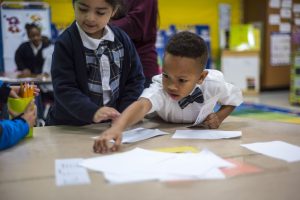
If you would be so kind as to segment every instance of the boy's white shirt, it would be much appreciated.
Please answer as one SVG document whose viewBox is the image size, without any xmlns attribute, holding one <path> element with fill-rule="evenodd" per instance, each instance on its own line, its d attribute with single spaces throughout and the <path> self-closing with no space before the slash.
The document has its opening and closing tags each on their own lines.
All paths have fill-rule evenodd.
<svg viewBox="0 0 300 200">
<path fill-rule="evenodd" d="M 242 93 L 240 89 L 233 85 L 229 83 L 225 82 L 223 75 L 220 71 L 214 70 L 208 70 L 208 75 L 200 86 L 198 83 L 195 87 L 199 87 L 203 92 L 204 102 L 203 104 L 195 102 L 190 104 L 182 110 L 178 104 L 178 101 L 174 100 L 163 90 L 162 81 L 162 75 L 157 75 L 152 78 L 152 83 L 149 88 L 146 88 L 143 92 L 140 97 L 146 98 L 150 100 L 152 107 L 148 114 L 156 111 L 159 116 L 164 120 L 169 122 L 178 123 L 194 123 L 198 116 L 200 109 L 204 105 L 206 100 L 213 98 L 211 97 L 219 96 L 218 101 L 221 105 L 226 105 L 239 106 L 243 102 Z"/>
<path fill-rule="evenodd" d="M 89 49 L 96 51 L 102 41 L 106 40 L 114 42 L 114 34 L 110 28 L 108 27 L 110 26 L 105 26 L 104 31 L 102 38 L 98 39 L 95 39 L 88 36 L 80 27 L 76 21 L 76 23 L 77 27 L 79 31 L 80 36 L 83 43 L 83 46 Z M 100 72 L 101 70 L 101 74 L 100 74 L 102 82 L 103 100 L 104 105 L 108 103 L 110 101 L 111 97 L 111 89 L 109 84 L 110 78 L 110 70 L 109 59 L 106 55 L 102 55 L 99 61 L 100 62 L 102 67 L 101 66 Z M 93 90 L 93 85 L 89 85 L 90 90 Z"/>
</svg>

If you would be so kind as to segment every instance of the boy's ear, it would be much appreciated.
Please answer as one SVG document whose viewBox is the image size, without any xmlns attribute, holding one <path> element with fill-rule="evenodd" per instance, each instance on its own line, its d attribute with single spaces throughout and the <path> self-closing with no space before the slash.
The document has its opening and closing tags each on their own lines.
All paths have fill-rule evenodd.
<svg viewBox="0 0 300 200">
<path fill-rule="evenodd" d="M 208 74 L 208 71 L 207 70 L 203 70 L 200 75 L 200 77 L 198 81 L 198 84 L 202 84 L 204 80 Z"/>
</svg>

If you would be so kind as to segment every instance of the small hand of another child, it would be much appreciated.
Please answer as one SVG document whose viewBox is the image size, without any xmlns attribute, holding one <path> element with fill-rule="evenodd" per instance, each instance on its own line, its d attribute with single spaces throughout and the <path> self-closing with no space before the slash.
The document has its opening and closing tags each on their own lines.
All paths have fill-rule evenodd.
<svg viewBox="0 0 300 200">
<path fill-rule="evenodd" d="M 97 110 L 95 114 L 94 113 L 93 121 L 94 123 L 98 123 L 102 121 L 109 120 L 115 121 L 120 115 L 120 113 L 115 109 L 111 107 L 108 107 L 104 106 Z"/>
<path fill-rule="evenodd" d="M 118 151 L 120 147 L 122 139 L 122 131 L 118 129 L 114 128 L 110 128 L 102 133 L 95 141 L 94 144 L 93 149 L 95 153 L 106 153 L 111 152 Z M 109 146 L 110 140 L 114 139 L 114 143 Z"/>
<path fill-rule="evenodd" d="M 20 90 L 20 86 L 10 86 L 11 90 L 9 96 L 13 98 L 19 98 Z M 34 88 L 34 96 L 38 96 L 40 92 L 40 90 L 36 85 L 32 85 Z"/>
<path fill-rule="evenodd" d="M 216 113 L 211 113 L 211 114 L 207 116 L 208 117 L 204 120 L 203 124 L 210 129 L 215 129 L 219 128 L 219 127 L 221 123 L 221 121 Z"/>
<path fill-rule="evenodd" d="M 36 106 L 34 102 L 34 100 L 30 102 L 25 110 L 23 115 L 20 117 L 23 118 L 27 122 L 30 127 L 33 127 L 35 125 L 37 114 L 37 110 Z"/>
</svg>

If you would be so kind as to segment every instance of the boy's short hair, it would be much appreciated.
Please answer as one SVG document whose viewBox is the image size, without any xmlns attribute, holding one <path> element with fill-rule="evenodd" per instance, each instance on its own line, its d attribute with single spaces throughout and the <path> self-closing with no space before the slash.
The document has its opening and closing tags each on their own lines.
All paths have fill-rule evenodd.
<svg viewBox="0 0 300 200">
<path fill-rule="evenodd" d="M 178 33 L 171 37 L 171 38 L 166 46 L 166 52 L 171 54 L 175 56 L 187 57 L 190 58 L 199 59 L 201 66 L 201 67 L 205 68 L 208 58 L 208 51 L 207 46 L 204 40 L 199 36 L 193 33 L 187 31 L 183 31 Z"/>
</svg>

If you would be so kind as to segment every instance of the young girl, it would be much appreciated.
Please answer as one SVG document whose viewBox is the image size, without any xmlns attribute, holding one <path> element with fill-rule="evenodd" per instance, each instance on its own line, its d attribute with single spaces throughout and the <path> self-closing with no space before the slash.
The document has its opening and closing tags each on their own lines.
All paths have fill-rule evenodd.
<svg viewBox="0 0 300 200">
<path fill-rule="evenodd" d="M 15 56 L 15 61 L 18 69 L 22 74 L 20 75 L 25 76 L 29 76 L 32 74 L 41 74 L 43 69 L 44 59 L 42 53 L 43 49 L 45 49 L 49 44 L 42 41 L 41 29 L 35 24 L 33 23 L 31 24 L 26 24 L 25 27 L 29 41 L 21 44 L 16 51 Z"/>
<path fill-rule="evenodd" d="M 140 61 L 134 46 L 128 36 L 118 28 L 108 25 L 109 20 L 115 13 L 119 5 L 119 0 L 73 0 L 76 21 L 68 28 L 64 32 L 57 40 L 53 54 L 52 67 L 51 71 L 54 91 L 54 104 L 48 115 L 47 124 L 50 125 L 58 124 L 81 125 L 92 123 L 96 123 L 107 120 L 115 120 L 125 108 L 137 99 L 143 90 L 144 77 Z"/>
</svg>

